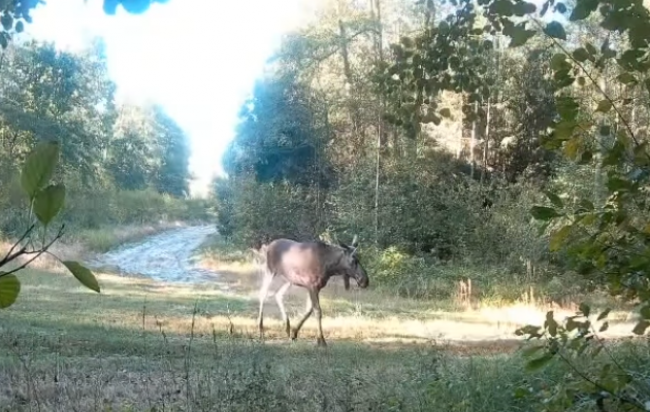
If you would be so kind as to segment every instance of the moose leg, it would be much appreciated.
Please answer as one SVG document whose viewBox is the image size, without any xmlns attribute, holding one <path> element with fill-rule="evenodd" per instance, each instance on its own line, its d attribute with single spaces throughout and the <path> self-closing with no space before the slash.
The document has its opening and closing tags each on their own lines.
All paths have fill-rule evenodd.
<svg viewBox="0 0 650 412">
<path fill-rule="evenodd" d="M 259 332 L 261 338 L 263 333 L 263 312 L 264 304 L 270 288 L 273 278 L 273 274 L 265 270 L 264 276 L 262 281 L 262 285 L 259 294 L 259 303 L 258 326 Z"/>
<path fill-rule="evenodd" d="M 317 321 L 318 327 L 318 335 L 317 342 L 318 346 L 327 346 L 323 335 L 322 324 L 322 313 L 319 300 L 319 290 L 310 290 L 309 292 L 312 303 Z"/>
<path fill-rule="evenodd" d="M 291 285 L 291 283 L 287 281 L 275 294 L 276 301 L 281 312 L 283 322 L 285 323 L 285 329 L 288 337 L 290 337 L 290 324 L 288 316 L 283 301 L 285 293 L 287 292 Z"/>
<path fill-rule="evenodd" d="M 307 298 L 307 307 L 306 312 L 298 322 L 297 326 L 291 331 L 291 340 L 296 340 L 299 331 L 305 322 L 313 312 L 313 302 L 310 295 Z"/>
</svg>

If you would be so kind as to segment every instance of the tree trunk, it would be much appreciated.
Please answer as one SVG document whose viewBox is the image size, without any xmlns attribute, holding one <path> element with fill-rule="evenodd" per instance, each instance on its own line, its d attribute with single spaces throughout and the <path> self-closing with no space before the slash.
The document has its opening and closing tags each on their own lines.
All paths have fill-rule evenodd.
<svg viewBox="0 0 650 412">
<path fill-rule="evenodd" d="M 354 136 L 354 140 L 353 157 L 362 156 L 363 155 L 363 140 L 361 131 L 359 107 L 356 101 L 357 97 L 357 91 L 350 63 L 349 57 L 347 32 L 343 20 L 339 19 L 338 21 L 339 31 L 339 46 L 344 68 L 344 74 L 346 78 L 347 87 L 349 92 L 348 103 Z"/>
<path fill-rule="evenodd" d="M 375 181 L 374 223 L 375 235 L 375 245 L 377 246 L 379 242 L 379 213 L 381 160 L 387 141 L 387 137 L 382 116 L 386 109 L 386 104 L 384 96 L 379 94 L 379 112 L 377 118 L 377 137 Z M 383 30 L 381 19 L 381 0 L 371 0 L 371 12 L 373 15 L 373 19 L 376 23 L 375 45 L 377 62 L 380 64 L 383 63 L 383 38 L 382 34 Z"/>
<path fill-rule="evenodd" d="M 478 106 L 478 102 L 474 102 L 474 118 L 472 122 L 472 126 L 470 144 L 470 164 L 471 170 L 470 174 L 471 178 L 474 178 L 475 170 L 475 151 L 477 128 Z"/>
<path fill-rule="evenodd" d="M 487 172 L 488 163 L 489 143 L 490 120 L 491 110 L 491 100 L 489 96 L 487 100 L 486 115 L 486 120 L 484 140 L 483 155 L 482 164 L 481 179 L 481 183 L 483 183 L 485 179 L 485 176 Z"/>
</svg>

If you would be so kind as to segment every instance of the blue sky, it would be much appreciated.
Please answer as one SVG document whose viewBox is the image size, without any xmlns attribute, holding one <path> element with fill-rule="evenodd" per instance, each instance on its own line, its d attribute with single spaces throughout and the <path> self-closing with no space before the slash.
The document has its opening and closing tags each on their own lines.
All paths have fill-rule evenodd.
<svg viewBox="0 0 650 412">
<path fill-rule="evenodd" d="M 111 75 L 118 86 L 119 98 L 138 102 L 153 101 L 161 103 L 190 136 L 192 148 L 191 169 L 200 179 L 192 185 L 197 194 L 203 191 L 215 173 L 221 173 L 221 156 L 227 144 L 232 139 L 237 112 L 283 32 L 290 29 L 300 18 L 301 0 L 247 0 L 231 1 L 199 0 L 171 0 L 165 5 L 154 4 L 148 12 L 142 15 L 130 15 L 120 8 L 115 16 L 106 16 L 101 9 L 101 0 L 47 0 L 47 5 L 38 7 L 33 13 L 33 24 L 27 26 L 27 32 L 36 38 L 55 42 L 58 47 L 74 51 L 82 47 L 94 36 L 102 36 L 106 42 L 108 63 Z"/>
</svg>

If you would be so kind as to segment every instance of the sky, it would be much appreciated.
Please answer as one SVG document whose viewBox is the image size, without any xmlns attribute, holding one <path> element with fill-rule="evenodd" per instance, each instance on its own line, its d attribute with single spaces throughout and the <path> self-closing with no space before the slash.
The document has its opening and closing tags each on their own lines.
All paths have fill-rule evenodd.
<svg viewBox="0 0 650 412">
<path fill-rule="evenodd" d="M 301 0 L 250 0 L 228 1 L 204 0 L 171 0 L 166 4 L 155 4 L 143 15 L 129 15 L 120 6 L 115 17 L 103 14 L 101 0 L 47 0 L 48 4 L 38 7 L 32 14 L 34 23 L 26 25 L 26 32 L 38 39 L 52 41 L 60 48 L 73 51 L 81 49 L 95 36 L 101 36 L 105 40 L 109 71 L 118 88 L 118 98 L 135 102 L 156 102 L 162 105 L 186 132 L 190 139 L 192 151 L 189 169 L 199 178 L 190 186 L 194 195 L 204 195 L 214 174 L 222 174 L 221 157 L 228 143 L 233 137 L 239 108 L 252 88 L 255 78 L 261 74 L 265 61 L 279 43 L 281 35 L 292 28 L 301 19 Z"/>
</svg>

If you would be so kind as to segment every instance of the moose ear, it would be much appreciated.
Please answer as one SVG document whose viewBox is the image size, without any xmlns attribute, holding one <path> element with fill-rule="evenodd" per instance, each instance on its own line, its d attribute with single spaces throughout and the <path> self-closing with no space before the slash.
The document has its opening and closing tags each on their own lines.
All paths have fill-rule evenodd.
<svg viewBox="0 0 650 412">
<path fill-rule="evenodd" d="M 356 249 L 358 245 L 358 236 L 355 234 L 353 238 L 351 246 Z"/>
</svg>

